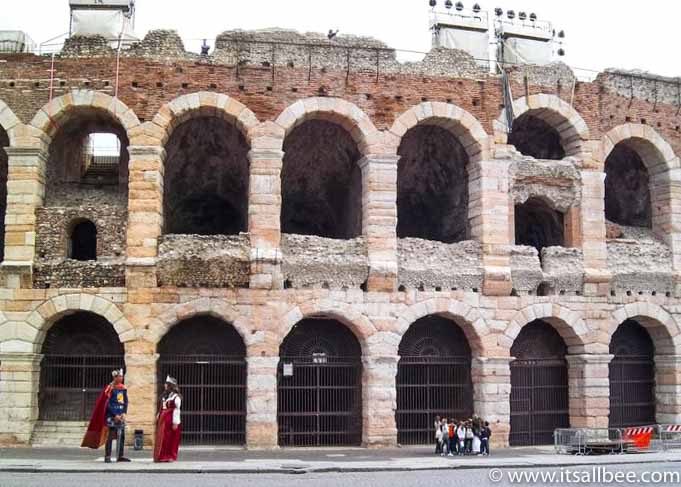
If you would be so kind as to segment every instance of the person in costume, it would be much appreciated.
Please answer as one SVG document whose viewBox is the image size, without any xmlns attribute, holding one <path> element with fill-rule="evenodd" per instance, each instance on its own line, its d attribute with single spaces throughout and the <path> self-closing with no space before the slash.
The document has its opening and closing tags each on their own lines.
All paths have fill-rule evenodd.
<svg viewBox="0 0 681 487">
<path fill-rule="evenodd" d="M 124 377 L 123 368 L 112 372 L 113 381 L 107 385 L 97 399 L 93 413 L 83 440 L 80 446 L 97 449 L 105 443 L 105 462 L 110 463 L 113 438 L 117 438 L 117 462 L 129 462 L 130 460 L 124 457 L 125 423 L 128 405 L 127 389 L 123 383 Z"/>
<path fill-rule="evenodd" d="M 167 376 L 165 383 L 165 389 L 161 397 L 158 411 L 156 430 L 156 439 L 154 449 L 154 462 L 173 462 L 177 460 L 181 436 L 181 409 L 182 397 L 180 393 L 177 380 L 173 377 Z"/>
</svg>

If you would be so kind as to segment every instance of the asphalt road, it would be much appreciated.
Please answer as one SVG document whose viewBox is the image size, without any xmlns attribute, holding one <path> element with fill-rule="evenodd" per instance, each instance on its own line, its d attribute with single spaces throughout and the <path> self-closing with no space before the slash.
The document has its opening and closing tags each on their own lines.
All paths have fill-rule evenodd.
<svg viewBox="0 0 681 487">
<path fill-rule="evenodd" d="M 0 472 L 0 487 L 71 487 L 75 486 L 156 487 L 196 487 L 252 487 L 256 486 L 279 487 L 398 487 L 442 486 L 451 487 L 461 486 L 472 487 L 522 485 L 566 485 L 570 484 L 587 485 L 627 485 L 607 481 L 606 475 L 633 475 L 640 481 L 642 475 L 681 475 L 681 465 L 673 463 L 652 463 L 632 465 L 601 465 L 601 478 L 591 482 L 575 482 L 576 475 L 583 480 L 588 475 L 598 475 L 590 467 L 508 470 L 474 469 L 410 472 L 300 474 L 277 475 L 263 474 L 117 474 L 113 473 L 99 474 L 37 474 Z M 525 482 L 511 482 L 509 475 L 555 475 L 555 481 L 521 479 Z M 669 477 L 666 482 L 662 481 L 653 483 L 637 482 L 646 485 L 681 485 L 681 479 Z M 502 481 L 492 482 L 489 477 L 497 478 L 502 477 Z M 568 483 L 567 475 L 573 476 Z M 559 482 L 562 474 L 564 481 Z"/>
</svg>

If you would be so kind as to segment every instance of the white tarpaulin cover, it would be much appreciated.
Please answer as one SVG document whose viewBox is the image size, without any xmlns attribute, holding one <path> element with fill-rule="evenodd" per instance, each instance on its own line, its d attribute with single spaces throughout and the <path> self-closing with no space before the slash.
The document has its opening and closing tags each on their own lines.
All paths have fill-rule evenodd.
<svg viewBox="0 0 681 487">
<path fill-rule="evenodd" d="M 0 31 L 0 52 L 18 53 L 31 52 L 35 49 L 35 43 L 27 34 L 21 31 L 16 31 Z"/>
<path fill-rule="evenodd" d="M 442 26 L 437 31 L 436 38 L 434 43 L 436 47 L 462 50 L 472 55 L 479 64 L 487 65 L 489 57 L 489 37 L 487 31 L 477 30 L 467 30 L 446 26 Z"/>
<path fill-rule="evenodd" d="M 123 32 L 123 39 L 129 39 L 134 38 L 129 19 L 124 14 L 123 10 L 72 10 L 72 30 L 71 35 L 81 35 L 85 36 L 100 35 L 110 40 L 118 39 Z"/>
</svg>

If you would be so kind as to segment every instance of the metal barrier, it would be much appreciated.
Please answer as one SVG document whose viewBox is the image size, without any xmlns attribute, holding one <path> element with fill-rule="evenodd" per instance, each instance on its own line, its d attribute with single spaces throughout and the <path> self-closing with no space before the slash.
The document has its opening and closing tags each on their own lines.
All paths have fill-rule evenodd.
<svg viewBox="0 0 681 487">
<path fill-rule="evenodd" d="M 681 449 L 681 424 L 664 424 L 658 425 L 659 431 L 659 436 L 661 440 L 664 450 Z"/>
<path fill-rule="evenodd" d="M 554 446 L 556 453 L 563 454 L 585 455 L 598 454 L 606 454 L 622 453 L 627 451 L 628 444 L 623 438 L 621 429 L 613 428 L 566 428 L 554 430 Z"/>
</svg>

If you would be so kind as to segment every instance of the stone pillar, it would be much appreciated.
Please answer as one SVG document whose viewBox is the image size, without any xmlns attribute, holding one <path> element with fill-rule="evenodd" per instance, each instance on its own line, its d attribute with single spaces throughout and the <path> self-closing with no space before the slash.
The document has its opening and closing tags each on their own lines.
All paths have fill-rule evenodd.
<svg viewBox="0 0 681 487">
<path fill-rule="evenodd" d="M 0 358 L 0 445 L 29 445 L 33 430 L 38 417 L 38 396 L 40 372 L 41 354 L 27 353 L 1 353 Z"/>
<path fill-rule="evenodd" d="M 655 389 L 656 399 L 656 414 L 657 422 L 663 424 L 681 424 L 681 355 L 655 355 L 656 377 L 656 385 Z"/>
<path fill-rule="evenodd" d="M 127 241 L 126 284 L 128 288 L 141 288 L 156 287 L 156 272 L 155 265 L 158 249 L 158 238 L 162 234 L 163 218 L 163 183 L 165 151 L 162 147 L 152 146 L 128 146 L 130 156 L 129 167 L 129 185 Z"/>
<path fill-rule="evenodd" d="M 6 277 L 5 286 L 11 288 L 32 287 L 32 268 L 35 250 L 36 224 L 36 208 L 43 205 L 45 190 L 45 170 L 47 159 L 46 149 L 40 148 L 24 148 L 9 147 L 5 148 L 8 157 L 7 204 L 5 219 L 5 244 L 3 268 Z"/>
<path fill-rule="evenodd" d="M 396 396 L 396 384 L 397 368 L 399 357 L 395 356 L 372 356 L 363 358 L 363 389 L 362 394 L 363 416 L 363 446 L 370 448 L 395 447 L 397 443 L 397 429 L 395 419 L 395 414 L 397 405 Z"/>
<path fill-rule="evenodd" d="M 605 194 L 604 186 L 605 174 L 601 171 L 589 171 L 585 170 L 581 172 L 582 189 L 580 206 L 581 212 L 581 221 L 580 230 L 585 274 L 584 279 L 584 294 L 588 296 L 607 296 L 609 292 L 609 283 L 611 276 L 607 266 L 607 255 L 604 198 Z"/>
<path fill-rule="evenodd" d="M 609 395 L 610 391 L 609 384 L 609 364 L 614 356 L 609 354 L 581 354 L 577 355 L 567 355 L 568 369 L 570 427 L 601 428 L 607 428 L 609 423 L 610 402 Z"/>
<path fill-rule="evenodd" d="M 511 389 L 510 364 L 512 357 L 477 357 L 472 360 L 472 376 L 474 392 L 474 413 L 489 422 L 493 433 L 490 441 L 494 447 L 507 447 L 509 443 L 510 421 L 510 393 Z"/>
<path fill-rule="evenodd" d="M 142 344 L 138 342 L 128 342 L 126 346 L 125 362 L 126 370 L 125 382 L 128 389 L 129 399 L 127 440 L 131 445 L 134 440 L 134 429 L 140 429 L 144 430 L 144 446 L 153 446 L 155 435 L 155 418 L 158 400 L 157 377 L 157 368 L 158 354 L 153 352 L 153 344 L 150 350 L 147 344 Z"/>
<path fill-rule="evenodd" d="M 247 406 L 246 429 L 246 444 L 249 449 L 270 449 L 278 447 L 277 408 L 277 369 L 280 357 L 266 356 L 248 356 L 247 361 Z"/>
<path fill-rule="evenodd" d="M 470 162 L 468 166 L 469 186 L 469 219 L 472 238 L 481 242 L 483 251 L 484 280 L 483 291 L 485 295 L 496 296 L 510 295 L 512 287 L 510 264 L 510 247 L 513 243 L 511 237 L 513 233 L 510 223 L 512 219 L 509 172 L 510 161 L 506 159 L 496 159 L 489 161 L 485 160 Z"/>
<path fill-rule="evenodd" d="M 248 229 L 251 243 L 250 266 L 250 287 L 258 289 L 283 289 L 283 277 L 281 269 L 281 207 L 282 203 L 281 186 L 281 174 L 284 153 L 278 149 L 254 149 L 249 152 L 250 170 L 248 213 Z"/>
<path fill-rule="evenodd" d="M 675 297 L 681 297 L 681 169 L 676 168 L 663 173 L 651 174 L 650 184 L 653 207 L 658 206 L 660 211 L 653 210 L 653 228 L 660 237 L 670 246 L 672 253 L 672 260 L 674 291 Z"/>
<path fill-rule="evenodd" d="M 397 167 L 399 156 L 393 155 L 369 155 L 360 160 L 359 164 L 362 171 L 362 216 L 363 234 L 367 241 L 369 267 L 368 290 L 391 292 L 397 289 L 398 270 L 397 255 Z"/>
</svg>

